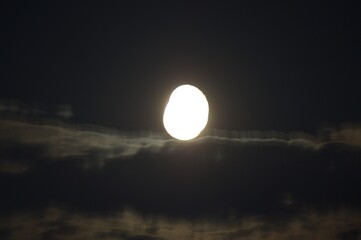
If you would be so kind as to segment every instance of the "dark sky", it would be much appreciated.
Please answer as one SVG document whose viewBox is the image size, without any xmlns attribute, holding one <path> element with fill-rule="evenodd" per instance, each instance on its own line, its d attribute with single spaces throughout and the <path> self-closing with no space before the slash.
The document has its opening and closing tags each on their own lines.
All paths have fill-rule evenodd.
<svg viewBox="0 0 361 240">
<path fill-rule="evenodd" d="M 170 92 L 177 86 L 183 83 L 193 84 L 203 90 L 209 99 L 211 107 L 210 127 L 234 130 L 274 130 L 291 131 L 317 129 L 326 123 L 337 124 L 346 121 L 360 120 L 358 87 L 360 55 L 360 5 L 342 2 L 323 4 L 311 1 L 298 4 L 253 3 L 223 4 L 210 2 L 206 4 L 166 3 L 153 4 L 149 2 L 106 4 L 93 3 L 81 4 L 52 3 L 44 4 L 28 3 L 10 4 L 2 9 L 1 72 L 1 98 L 41 104 L 67 104 L 73 106 L 76 120 L 123 129 L 141 129 L 162 130 L 161 118 L 163 107 Z"/>
<path fill-rule="evenodd" d="M 345 239 L 356 240 L 361 238 L 361 126 L 360 75 L 361 41 L 361 7 L 358 1 L 280 3 L 256 1 L 232 3 L 211 1 L 204 3 L 137 1 L 106 3 L 91 1 L 80 3 L 51 2 L 45 3 L 7 1 L 1 4 L 0 73 L 0 239 L 124 239 L 128 240 L 191 239 Z M 198 139 L 187 142 L 174 141 L 163 129 L 162 115 L 170 93 L 180 84 L 191 84 L 201 89 L 209 101 L 210 113 L 207 127 Z"/>
</svg>

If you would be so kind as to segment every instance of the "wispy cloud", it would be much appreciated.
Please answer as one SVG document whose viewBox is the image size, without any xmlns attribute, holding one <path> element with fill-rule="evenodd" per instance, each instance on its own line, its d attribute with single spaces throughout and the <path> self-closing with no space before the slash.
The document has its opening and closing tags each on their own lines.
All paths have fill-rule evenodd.
<svg viewBox="0 0 361 240">
<path fill-rule="evenodd" d="M 57 121 L 38 121 L 21 120 L 0 120 L 0 141 L 36 146 L 43 146 L 46 150 L 45 154 L 54 159 L 59 159 L 71 156 L 86 156 L 97 151 L 99 154 L 99 158 L 106 159 L 131 156 L 143 149 L 158 151 L 168 141 L 165 137 L 158 133 L 145 132 L 136 134 L 120 132 L 95 126 L 84 125 L 84 126 L 67 124 Z"/>
<path fill-rule="evenodd" d="M 21 212 L 5 218 L 0 218 L 0 236 L 6 240 L 21 239 L 54 239 L 124 239 L 128 240 L 135 239 L 163 240 L 168 239 L 206 239 L 210 240 L 229 239 L 257 239 L 261 238 L 266 240 L 283 239 L 317 239 L 321 240 L 358 239 L 361 235 L 361 227 L 360 210 L 344 208 L 334 211 L 319 212 L 310 209 L 296 216 L 266 219 L 255 217 L 235 218 L 231 216 L 220 219 L 216 218 L 194 220 L 191 222 L 184 219 L 169 219 L 159 216 L 143 216 L 130 209 L 113 213 L 111 215 L 93 214 L 91 218 L 86 215 L 69 211 L 65 209 L 55 207 L 51 207 L 38 212 Z"/>
<path fill-rule="evenodd" d="M 170 138 L 163 132 L 122 132 L 117 130 L 91 125 L 85 125 L 65 123 L 58 120 L 53 120 L 30 117 L 16 117 L 0 119 L 0 140 L 2 149 L 19 145 L 31 147 L 41 147 L 43 155 L 51 160 L 65 160 L 71 157 L 89 157 L 93 164 L 95 160 L 97 166 L 101 166 L 107 161 L 114 159 L 128 158 L 133 156 L 142 151 L 158 152 L 164 149 L 168 151 L 177 147 L 179 142 Z M 352 125 L 348 124 L 337 129 L 327 129 L 322 135 L 316 136 L 301 132 L 285 133 L 273 131 L 260 132 L 258 131 L 230 131 L 211 129 L 206 130 L 203 135 L 191 142 L 195 143 L 207 141 L 214 142 L 221 145 L 236 145 L 245 146 L 252 145 L 261 146 L 265 145 L 274 146 L 290 146 L 316 151 L 326 144 L 334 142 L 345 144 L 357 148 L 361 148 L 361 127 L 357 124 Z M 11 161 L 5 157 L 1 161 L 0 167 L 3 172 L 15 173 L 19 174 L 25 172 L 31 168 L 28 165 Z M 84 164 L 88 166 L 92 164 Z"/>
</svg>

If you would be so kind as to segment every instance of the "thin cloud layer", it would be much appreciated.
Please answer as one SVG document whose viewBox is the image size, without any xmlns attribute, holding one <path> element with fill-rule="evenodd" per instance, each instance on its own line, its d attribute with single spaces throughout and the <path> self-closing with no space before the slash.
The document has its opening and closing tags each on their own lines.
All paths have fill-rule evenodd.
<svg viewBox="0 0 361 240">
<path fill-rule="evenodd" d="M 5 240 L 52 239 L 102 239 L 107 240 L 116 239 L 133 240 L 137 239 L 156 240 L 187 239 L 192 240 L 201 239 L 214 240 L 225 239 L 229 240 L 238 239 L 255 239 L 274 240 L 303 239 L 334 240 L 357 240 L 361 235 L 361 211 L 356 209 L 342 208 L 335 211 L 321 212 L 310 209 L 296 216 L 289 217 L 261 218 L 256 216 L 247 218 L 229 217 L 222 219 L 213 218 L 194 220 L 190 222 L 183 219 L 170 219 L 160 216 L 151 216 L 145 217 L 130 209 L 109 214 L 92 214 L 91 217 L 57 207 L 50 207 L 37 212 L 22 212 L 5 217 L 0 217 L 0 237 Z"/>
<path fill-rule="evenodd" d="M 95 155 L 101 165 L 107 160 L 115 158 L 125 158 L 133 155 L 142 150 L 158 151 L 165 143 L 169 141 L 159 134 L 150 132 L 138 134 L 121 133 L 107 129 L 94 126 L 78 126 L 55 121 L 43 121 L 37 120 L 30 121 L 26 119 L 18 120 L 0 120 L 0 142 L 3 142 L 2 148 L 8 148 L 18 145 L 38 147 L 43 148 L 42 154 L 52 160 L 61 160 L 70 157 L 86 157 Z"/>
<path fill-rule="evenodd" d="M 16 146 L 23 146 L 40 149 L 41 155 L 51 160 L 64 160 L 76 157 L 84 160 L 84 167 L 95 166 L 101 167 L 108 161 L 114 159 L 121 159 L 132 157 L 142 151 L 158 152 L 171 150 L 180 146 L 178 141 L 171 139 L 161 132 L 144 132 L 138 133 L 122 132 L 97 126 L 89 125 L 77 125 L 55 120 L 46 120 L 37 118 L 23 117 L 7 118 L 0 119 L 0 147 L 4 150 L 13 148 Z M 317 150 L 330 143 L 334 143 L 343 144 L 355 148 L 361 148 L 361 129 L 359 125 L 352 125 L 348 124 L 338 129 L 329 129 L 319 136 L 314 136 L 301 132 L 289 133 L 285 133 L 273 131 L 263 132 L 250 131 L 246 132 L 242 132 L 219 130 L 208 130 L 200 137 L 192 141 L 194 143 L 207 141 L 223 145 L 256 146 L 288 146 L 305 149 L 313 150 Z M 19 174 L 31 169 L 28 162 L 26 165 L 22 159 L 7 159 L 7 155 L 0 158 L 0 171 Z M 87 163 L 84 159 L 89 159 Z"/>
</svg>

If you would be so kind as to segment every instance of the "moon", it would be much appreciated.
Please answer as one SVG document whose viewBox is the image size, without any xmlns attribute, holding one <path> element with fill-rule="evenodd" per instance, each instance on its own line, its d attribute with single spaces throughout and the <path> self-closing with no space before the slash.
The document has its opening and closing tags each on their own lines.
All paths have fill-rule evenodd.
<svg viewBox="0 0 361 240">
<path fill-rule="evenodd" d="M 208 120 L 209 107 L 208 102 L 203 92 L 196 87 L 191 85 L 181 85 L 174 90 L 170 96 L 169 100 L 165 108 L 163 118 L 163 124 L 167 132 L 173 137 L 179 140 L 190 140 L 195 138 L 200 134 L 207 124 Z"/>
</svg>

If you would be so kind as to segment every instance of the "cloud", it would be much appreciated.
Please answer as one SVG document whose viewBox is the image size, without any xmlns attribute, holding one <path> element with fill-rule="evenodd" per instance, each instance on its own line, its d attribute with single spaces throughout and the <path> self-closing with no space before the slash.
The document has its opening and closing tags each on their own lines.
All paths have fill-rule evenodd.
<svg viewBox="0 0 361 240">
<path fill-rule="evenodd" d="M 123 132 L 98 126 L 88 125 L 72 124 L 53 119 L 30 118 L 29 116 L 14 117 L 0 119 L 0 147 L 3 151 L 19 146 L 36 149 L 41 156 L 53 160 L 58 161 L 77 158 L 81 160 L 84 167 L 102 167 L 105 163 L 115 159 L 127 159 L 143 151 L 155 152 L 168 151 L 179 148 L 188 143 L 195 144 L 206 142 L 221 145 L 246 146 L 274 146 L 293 147 L 306 150 L 317 151 L 330 144 L 341 144 L 354 148 L 361 148 L 361 127 L 357 125 L 345 125 L 338 129 L 329 129 L 318 136 L 313 136 L 303 132 L 285 133 L 273 131 L 260 132 L 254 131 L 245 131 L 241 132 L 209 129 L 200 137 L 187 143 L 182 143 L 166 136 L 164 132 Z M 24 159 L 14 159 L 13 154 L 9 156 L 0 156 L 0 171 L 4 172 L 20 174 L 30 170 L 32 165 L 28 162 L 24 163 Z M 222 152 L 215 154 L 221 158 Z"/>
<path fill-rule="evenodd" d="M 298 239 L 341 240 L 345 239 L 356 240 L 361 236 L 361 213 L 359 209 L 343 208 L 336 210 L 322 212 L 311 209 L 306 210 L 299 214 L 286 217 L 280 216 L 269 218 L 261 218 L 256 216 L 243 218 L 228 216 L 221 218 L 207 218 L 190 221 L 186 219 L 170 219 L 160 216 L 145 217 L 130 209 L 109 214 L 92 214 L 90 218 L 87 214 L 81 214 L 57 207 L 50 207 L 36 212 L 21 212 L 0 218 L 0 232 L 6 240 L 25 239 L 57 239 L 61 238 L 72 239 L 103 239 L 108 240 L 117 239 L 134 240 L 139 239 L 156 240 L 179 239 L 205 239 L 209 240 L 230 239 L 254 239 L 275 240 Z M 156 229 L 150 234 L 149 229 Z"/>
<path fill-rule="evenodd" d="M 7 161 L 2 159 L 1 161 L 0 159 L 0 172 L 10 174 L 21 174 L 27 172 L 30 168 L 29 166 L 24 163 L 13 161 Z"/>
<path fill-rule="evenodd" d="M 212 136 L 211 134 L 191 142 L 174 141 L 163 136 L 149 133 L 132 135 L 92 126 L 76 127 L 62 123 L 35 123 L 20 121 L 8 121 L 6 127 L 6 134 L 1 135 L 0 165 L 2 169 L 0 185 L 1 192 L 0 211 L 9 211 L 47 205 L 51 202 L 56 202 L 68 208 L 86 212 L 95 210 L 112 212 L 130 206 L 147 215 L 162 213 L 171 217 L 199 218 L 207 214 L 219 214 L 231 211 L 239 213 L 245 216 L 297 212 L 308 206 L 357 206 L 361 200 L 360 188 L 356 187 L 361 180 L 359 172 L 361 151 L 357 148 L 341 143 L 329 142 L 322 145 L 293 144 L 296 138 L 287 140 L 288 135 L 274 137 L 264 134 L 232 137 L 229 133 Z M 131 151 L 125 151 L 131 141 Z"/>
<path fill-rule="evenodd" d="M 344 143 L 353 146 L 360 148 L 361 146 L 361 125 L 352 123 L 346 123 L 348 124 L 344 124 L 338 129 L 329 129 L 329 133 L 331 141 L 335 141 Z"/>
<path fill-rule="evenodd" d="M 320 134 L 315 136 L 304 132 L 292 132 L 288 133 L 273 131 L 234 131 L 214 129 L 208 130 L 207 135 L 199 140 L 208 139 L 231 144 L 244 145 L 273 145 L 292 146 L 317 150 L 330 143 L 337 143 L 347 145 L 358 148 L 361 148 L 361 125 L 348 123 L 350 124 L 343 124 L 340 128 L 319 129 Z"/>
<path fill-rule="evenodd" d="M 102 165 L 105 161 L 115 158 L 125 158 L 133 155 L 142 150 L 157 151 L 165 145 L 170 140 L 165 138 L 159 133 L 144 132 L 139 134 L 124 133 L 120 133 L 114 130 L 88 125 L 84 126 L 67 124 L 59 121 L 41 120 L 37 119 L 32 121 L 29 118 L 23 119 L 0 120 L 0 142 L 2 142 L 2 148 L 8 148 L 13 146 L 20 145 L 39 147 L 43 148 L 43 155 L 53 160 L 63 160 L 69 157 L 97 157 L 98 164 Z"/>
<path fill-rule="evenodd" d="M 58 117 L 66 119 L 71 118 L 73 115 L 72 107 L 69 105 L 59 105 L 56 114 Z"/>
<path fill-rule="evenodd" d="M 32 103 L 32 104 L 27 103 L 23 103 L 18 101 L 6 99 L 0 99 L 0 114 L 3 115 L 18 116 L 39 117 L 37 118 L 44 117 L 48 117 L 64 119 L 69 119 L 74 115 L 72 107 L 70 105 L 64 104 L 58 105 L 55 110 L 49 110 L 44 106 L 37 104 Z"/>
<path fill-rule="evenodd" d="M 359 184 L 361 180 L 359 172 L 361 151 L 359 139 L 360 133 L 358 125 L 347 125 L 323 130 L 316 136 L 304 133 L 258 132 L 239 132 L 207 129 L 202 136 L 190 142 L 179 142 L 171 139 L 161 132 L 125 132 L 97 126 L 66 123 L 58 120 L 14 116 L 0 119 L 0 238 L 5 239 L 26 239 L 31 229 L 32 239 L 97 239 L 258 239 L 310 239 L 312 235 L 322 239 L 357 239 L 360 233 L 359 203 L 361 199 Z M 332 228 L 332 221 L 336 221 L 337 230 L 328 235 Z"/>
</svg>

